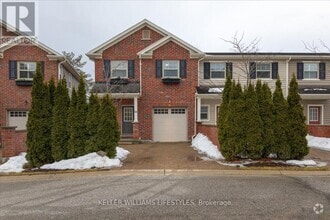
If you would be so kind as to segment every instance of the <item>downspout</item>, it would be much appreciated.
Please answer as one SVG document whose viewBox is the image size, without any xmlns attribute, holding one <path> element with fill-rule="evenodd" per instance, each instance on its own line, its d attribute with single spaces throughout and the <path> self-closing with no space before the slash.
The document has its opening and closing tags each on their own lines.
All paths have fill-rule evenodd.
<svg viewBox="0 0 330 220">
<path fill-rule="evenodd" d="M 196 119 L 197 109 L 196 110 L 197 106 L 197 90 L 195 93 L 195 107 L 194 122 L 194 136 L 196 135 L 197 131 L 197 123 Z M 201 61 L 204 59 L 204 56 L 198 60 L 198 64 L 197 75 L 198 82 L 197 86 L 201 85 L 200 84 L 199 78 L 200 62 Z"/>
<path fill-rule="evenodd" d="M 291 55 L 287 61 L 286 59 L 286 89 L 285 87 L 286 91 L 286 98 L 288 96 L 288 92 L 289 80 L 289 63 L 291 60 Z"/>
<path fill-rule="evenodd" d="M 140 79 L 140 98 L 142 95 L 142 64 L 141 55 L 139 55 L 139 65 Z"/>
<path fill-rule="evenodd" d="M 58 63 L 58 80 L 62 79 L 61 78 L 61 66 L 65 61 L 66 63 L 66 59 L 64 59 L 64 60 Z"/>
</svg>

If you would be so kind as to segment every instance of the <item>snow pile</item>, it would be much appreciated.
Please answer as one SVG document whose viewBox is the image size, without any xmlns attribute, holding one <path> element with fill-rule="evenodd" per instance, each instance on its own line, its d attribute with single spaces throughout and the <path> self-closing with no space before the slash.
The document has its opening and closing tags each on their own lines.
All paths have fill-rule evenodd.
<svg viewBox="0 0 330 220">
<path fill-rule="evenodd" d="M 286 163 L 287 164 L 301 166 L 315 166 L 318 164 L 313 160 L 287 160 Z"/>
<path fill-rule="evenodd" d="M 130 152 L 120 147 L 116 147 L 117 155 L 114 159 L 111 159 L 106 156 L 103 157 L 94 152 L 83 156 L 71 159 L 64 160 L 52 163 L 53 164 L 47 164 L 42 166 L 41 169 L 51 169 L 62 170 L 71 169 L 78 170 L 96 168 L 106 168 L 119 167 L 123 164 L 121 164 L 121 160 L 125 159 L 129 153 Z"/>
<path fill-rule="evenodd" d="M 209 88 L 208 92 L 211 93 L 222 93 L 222 92 L 224 88 Z"/>
<path fill-rule="evenodd" d="M 91 153 L 80 157 L 64 160 L 59 161 L 51 164 L 46 164 L 39 168 L 41 169 L 51 169 L 62 170 L 71 169 L 78 170 L 96 168 L 107 168 L 118 167 L 122 166 L 121 161 L 125 159 L 130 152 L 120 147 L 116 147 L 117 155 L 114 159 L 111 159 L 106 156 L 102 157 L 96 153 Z M 20 155 L 15 157 L 11 157 L 8 161 L 0 166 L 0 172 L 22 172 L 24 164 L 27 163 L 26 157 L 26 153 L 21 153 Z"/>
<path fill-rule="evenodd" d="M 5 163 L 1 165 L 0 166 L 0 172 L 22 172 L 24 170 L 23 167 L 25 163 L 27 163 L 26 157 L 26 153 L 21 153 L 17 156 L 9 158 L 9 160 Z"/>
<path fill-rule="evenodd" d="M 308 135 L 307 134 L 306 138 L 308 142 L 308 146 L 312 148 L 315 148 L 323 150 L 330 151 L 330 138 L 318 137 L 316 137 Z"/>
<path fill-rule="evenodd" d="M 208 137 L 200 133 L 193 138 L 192 143 L 192 147 L 196 150 L 201 154 L 206 154 L 209 158 L 217 160 L 221 159 L 225 159 L 224 158 L 215 145 L 208 139 Z"/>
</svg>

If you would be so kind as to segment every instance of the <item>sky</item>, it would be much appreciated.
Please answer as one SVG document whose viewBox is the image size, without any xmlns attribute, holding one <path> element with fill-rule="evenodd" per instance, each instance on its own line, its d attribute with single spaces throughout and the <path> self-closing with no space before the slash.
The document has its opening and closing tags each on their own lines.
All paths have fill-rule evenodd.
<svg viewBox="0 0 330 220">
<path fill-rule="evenodd" d="M 55 1 L 45 0 L 37 2 L 38 39 L 58 52 L 69 51 L 84 55 L 84 59 L 88 63 L 83 69 L 94 76 L 94 63 L 85 56 L 87 52 L 135 24 L 146 18 L 157 25 L 165 29 L 180 38 L 205 52 L 231 52 L 233 47 L 222 39 L 231 39 L 236 33 L 240 34 L 244 33 L 244 41 L 248 42 L 255 38 L 260 38 L 259 50 L 266 52 L 307 52 L 302 42 L 313 42 L 318 43 L 320 39 L 330 46 L 330 1 L 109 1 L 97 1 L 59 0 Z"/>
</svg>

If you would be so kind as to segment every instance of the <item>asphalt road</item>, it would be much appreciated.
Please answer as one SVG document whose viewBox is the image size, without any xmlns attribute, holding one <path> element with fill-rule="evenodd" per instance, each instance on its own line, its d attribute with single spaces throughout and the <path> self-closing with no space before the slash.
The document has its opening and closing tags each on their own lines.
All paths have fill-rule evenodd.
<svg viewBox="0 0 330 220">
<path fill-rule="evenodd" d="M 92 174 L 57 175 L 14 177 L 0 177 L 0 219 L 126 219 L 257 219 L 330 219 L 330 176 L 291 176 L 277 175 L 255 176 L 217 175 L 138 175 L 127 173 L 123 175 L 115 175 L 105 172 L 97 172 Z M 316 204 L 323 204 L 323 209 L 318 205 L 315 212 L 313 208 Z"/>
</svg>

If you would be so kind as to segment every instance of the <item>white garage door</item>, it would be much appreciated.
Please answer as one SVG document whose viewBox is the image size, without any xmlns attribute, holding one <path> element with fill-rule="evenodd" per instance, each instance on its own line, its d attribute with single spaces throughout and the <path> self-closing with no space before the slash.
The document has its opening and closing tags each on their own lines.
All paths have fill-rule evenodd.
<svg viewBox="0 0 330 220">
<path fill-rule="evenodd" d="M 8 126 L 16 126 L 16 129 L 19 130 L 24 130 L 26 129 L 26 125 L 28 117 L 28 112 L 26 111 L 8 111 Z"/>
<path fill-rule="evenodd" d="M 184 108 L 155 108 L 153 111 L 153 140 L 163 142 L 171 142 L 186 141 L 188 140 L 187 135 L 188 131 L 187 130 L 188 126 L 187 125 L 188 121 L 187 120 L 187 110 Z"/>
</svg>

